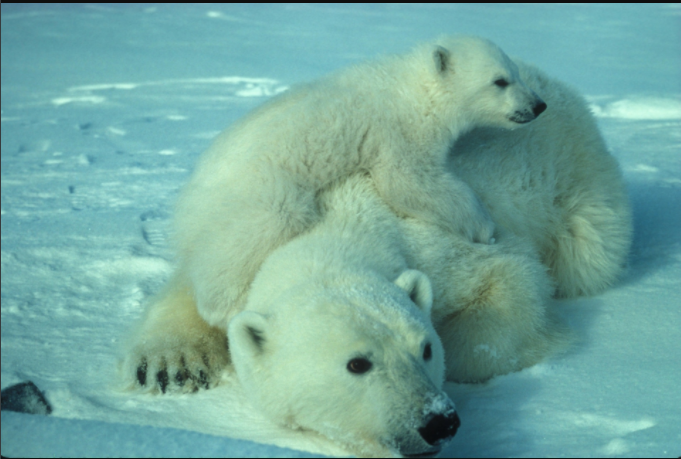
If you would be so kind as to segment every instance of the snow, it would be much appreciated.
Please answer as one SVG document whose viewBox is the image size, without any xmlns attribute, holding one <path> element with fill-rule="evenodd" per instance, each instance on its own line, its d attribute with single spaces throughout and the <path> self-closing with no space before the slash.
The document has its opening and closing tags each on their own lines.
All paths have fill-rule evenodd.
<svg viewBox="0 0 681 459">
<path fill-rule="evenodd" d="M 13 457 L 135 457 L 184 458 L 188 457 L 243 458 L 276 457 L 284 458 L 307 457 L 317 457 L 311 454 L 289 449 L 278 448 L 262 444 L 176 429 L 113 423 L 101 421 L 70 419 L 56 419 L 49 417 L 11 412 L 2 412 L 3 454 Z"/>
<path fill-rule="evenodd" d="M 580 338 L 569 351 L 526 370 L 479 385 L 446 385 L 463 424 L 441 456 L 678 457 L 681 453 L 681 281 L 681 21 L 681 4 L 533 5 L 221 5 L 209 4 L 33 5 L 1 4 L 1 205 L 2 281 L 1 312 L 2 388 L 30 379 L 44 392 L 54 410 L 50 416 L 2 412 L 2 456 L 307 456 L 289 448 L 333 455 L 347 454 L 324 439 L 272 425 L 244 401 L 231 373 L 222 387 L 189 395 L 160 397 L 126 392 L 116 375 L 116 358 L 122 341 L 150 296 L 162 286 L 173 266 L 166 231 L 173 200 L 199 154 L 219 131 L 277 92 L 363 59 L 403 50 L 444 33 L 470 33 L 489 37 L 512 55 L 519 56 L 578 88 L 589 99 L 606 139 L 623 170 L 634 210 L 635 238 L 628 271 L 618 284 L 600 296 L 559 302 L 560 315 Z"/>
</svg>

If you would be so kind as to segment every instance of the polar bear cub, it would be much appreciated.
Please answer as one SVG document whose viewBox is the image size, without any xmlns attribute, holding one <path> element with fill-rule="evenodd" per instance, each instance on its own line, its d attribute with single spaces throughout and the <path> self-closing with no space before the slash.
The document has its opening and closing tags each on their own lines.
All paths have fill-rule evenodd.
<svg viewBox="0 0 681 459">
<path fill-rule="evenodd" d="M 513 129 L 533 120 L 546 109 L 546 104 L 521 80 L 516 66 L 495 44 L 480 38 L 445 39 L 418 48 L 408 54 L 358 65 L 316 82 L 293 89 L 267 103 L 221 134 L 203 156 L 177 204 L 175 226 L 180 258 L 191 281 L 201 316 L 211 325 L 225 329 L 231 317 L 242 309 L 248 288 L 262 262 L 277 247 L 312 227 L 319 220 L 318 193 L 358 172 L 369 172 L 380 196 L 396 214 L 429 222 L 478 242 L 488 243 L 494 235 L 494 223 L 470 187 L 444 168 L 450 145 L 463 133 L 481 125 Z"/>
</svg>

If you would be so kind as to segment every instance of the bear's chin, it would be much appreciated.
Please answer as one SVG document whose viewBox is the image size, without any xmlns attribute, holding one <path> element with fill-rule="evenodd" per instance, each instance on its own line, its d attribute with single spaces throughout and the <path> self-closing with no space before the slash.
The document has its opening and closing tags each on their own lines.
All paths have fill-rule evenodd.
<svg viewBox="0 0 681 459">
<path fill-rule="evenodd" d="M 450 440 L 442 441 L 434 445 L 428 445 L 424 442 L 422 442 L 422 448 L 411 442 L 411 445 L 404 444 L 402 445 L 393 443 L 391 447 L 389 447 L 392 451 L 402 457 L 409 458 L 423 458 L 436 457 L 441 452 L 443 448 Z"/>
<path fill-rule="evenodd" d="M 507 119 L 511 124 L 510 130 L 530 122 L 535 120 L 537 117 L 532 114 L 527 114 L 516 112 Z"/>
<path fill-rule="evenodd" d="M 412 454 L 402 454 L 403 457 L 434 457 L 438 455 L 442 449 L 443 448 L 437 448 L 435 449 L 424 453 Z"/>
<path fill-rule="evenodd" d="M 440 447 L 435 447 L 421 453 L 404 453 L 400 452 L 401 455 L 406 458 L 431 458 L 435 457 L 441 452 L 442 448 Z"/>
</svg>

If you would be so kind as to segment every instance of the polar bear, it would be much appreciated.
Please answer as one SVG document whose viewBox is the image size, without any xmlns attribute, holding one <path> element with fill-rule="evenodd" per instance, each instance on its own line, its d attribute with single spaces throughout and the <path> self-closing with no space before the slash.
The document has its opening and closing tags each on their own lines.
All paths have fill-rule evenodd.
<svg viewBox="0 0 681 459">
<path fill-rule="evenodd" d="M 567 334 L 548 314 L 551 298 L 597 294 L 614 282 L 625 266 L 632 233 L 631 215 L 621 174 L 614 158 L 609 154 L 585 102 L 575 91 L 531 66 L 515 60 L 520 78 L 549 105 L 545 113 L 523 129 L 477 128 L 460 136 L 448 153 L 443 172 L 464 181 L 479 198 L 495 223 L 495 244 L 480 244 L 430 218 L 400 212 L 385 198 L 372 170 L 360 171 L 317 192 L 315 226 L 269 252 L 245 294 L 244 305 L 236 309 L 225 301 L 221 306 L 230 323 L 215 325 L 203 314 L 190 260 L 185 255 L 165 290 L 150 304 L 123 361 L 124 376 L 134 387 L 163 392 L 187 392 L 216 385 L 230 360 L 250 399 L 272 418 L 289 427 L 315 430 L 342 443 L 360 455 L 434 455 L 459 427 L 453 404 L 441 391 L 442 380 L 476 382 L 531 366 L 567 343 Z M 203 209 L 220 210 L 225 197 L 217 192 L 204 195 Z M 204 237 L 220 237 L 220 228 Z M 208 259 L 207 268 L 222 269 Z M 225 171 L 215 168 L 218 180 Z M 451 200 L 460 196 L 452 190 Z"/>
<path fill-rule="evenodd" d="M 358 171 L 369 172 L 379 194 L 398 215 L 422 219 L 463 235 L 474 241 L 489 243 L 494 234 L 494 223 L 467 184 L 445 169 L 446 155 L 453 142 L 462 134 L 477 126 L 492 126 L 513 129 L 534 120 L 547 106 L 520 78 L 516 65 L 494 44 L 481 38 L 459 37 L 425 45 L 404 56 L 393 57 L 358 65 L 319 81 L 293 89 L 270 101 L 221 134 L 203 155 L 177 203 L 175 225 L 178 253 L 191 281 L 201 316 L 211 325 L 225 329 L 231 318 L 242 309 L 248 288 L 262 262 L 273 249 L 313 226 L 320 219 L 318 193 Z"/>
<path fill-rule="evenodd" d="M 238 379 L 252 401 L 269 418 L 289 427 L 314 431 L 338 442 L 357 455 L 379 457 L 435 455 L 454 436 L 460 423 L 454 404 L 442 390 L 445 374 L 444 349 L 431 321 L 432 291 L 428 276 L 417 270 L 409 269 L 397 216 L 381 201 L 368 176 L 352 177 L 320 197 L 322 220 L 311 230 L 277 249 L 266 259 L 253 283 L 244 310 L 233 318 L 228 328 L 231 357 Z"/>
</svg>

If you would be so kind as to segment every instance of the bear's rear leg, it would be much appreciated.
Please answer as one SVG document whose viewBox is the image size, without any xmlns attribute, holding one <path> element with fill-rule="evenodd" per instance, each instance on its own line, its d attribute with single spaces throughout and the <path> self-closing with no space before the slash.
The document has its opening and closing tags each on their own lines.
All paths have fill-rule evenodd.
<svg viewBox="0 0 681 459">
<path fill-rule="evenodd" d="M 553 284 L 544 267 L 533 255 L 531 247 L 524 241 L 507 234 L 496 244 L 491 246 L 468 243 L 455 252 L 456 262 L 448 268 L 449 282 L 446 303 L 437 314 L 436 328 L 444 345 L 448 380 L 458 382 L 480 382 L 495 376 L 519 370 L 535 364 L 562 346 L 568 336 L 548 317 L 546 307 L 553 290 Z"/>
<path fill-rule="evenodd" d="M 620 184 L 616 182 L 612 189 L 598 193 L 579 193 L 572 197 L 573 202 L 566 203 L 566 216 L 555 231 L 549 247 L 543 254 L 544 260 L 557 283 L 556 295 L 560 297 L 573 297 L 581 295 L 593 295 L 601 292 L 615 281 L 625 266 L 632 235 L 631 215 L 626 196 Z"/>
</svg>

